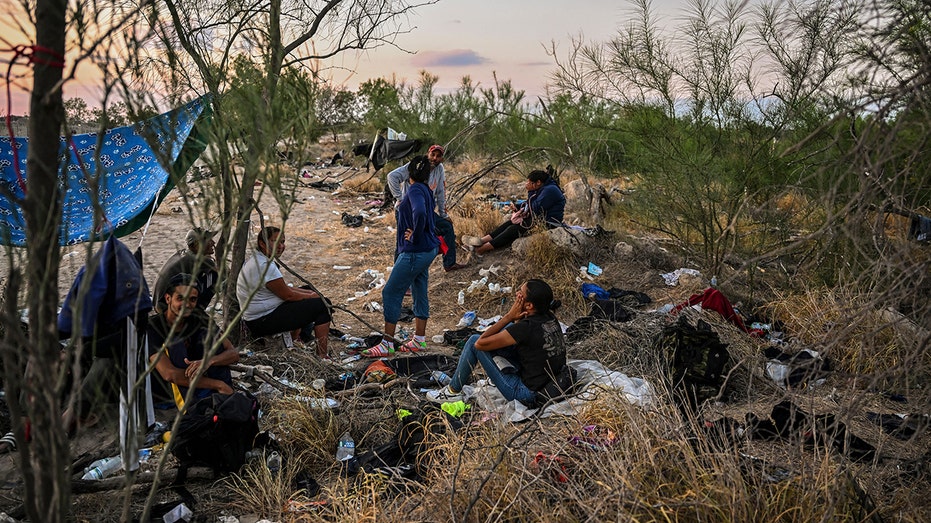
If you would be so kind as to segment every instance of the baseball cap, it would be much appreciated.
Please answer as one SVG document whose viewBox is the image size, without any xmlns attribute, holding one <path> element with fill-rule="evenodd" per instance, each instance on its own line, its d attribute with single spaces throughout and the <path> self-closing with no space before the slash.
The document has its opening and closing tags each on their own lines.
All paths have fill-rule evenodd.
<svg viewBox="0 0 931 523">
<path fill-rule="evenodd" d="M 210 231 L 199 227 L 195 227 L 188 232 L 185 239 L 188 247 L 192 247 L 196 244 L 201 244 L 213 238 L 218 233 L 215 231 Z"/>
<path fill-rule="evenodd" d="M 434 152 L 432 151 L 437 150 L 441 155 L 445 154 L 445 150 L 444 147 L 438 144 L 435 144 L 430 146 L 428 150 L 428 154 Z"/>
</svg>

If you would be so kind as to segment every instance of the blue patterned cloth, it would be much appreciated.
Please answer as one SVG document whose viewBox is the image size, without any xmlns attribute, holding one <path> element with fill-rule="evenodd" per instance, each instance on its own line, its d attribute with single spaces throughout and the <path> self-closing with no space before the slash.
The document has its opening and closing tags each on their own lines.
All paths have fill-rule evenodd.
<svg viewBox="0 0 931 523">
<path fill-rule="evenodd" d="M 112 234 L 123 235 L 131 233 L 144 223 L 153 207 L 167 191 L 163 191 L 170 182 L 169 174 L 181 157 L 189 164 L 194 159 L 181 152 L 190 145 L 188 140 L 207 105 L 206 98 L 198 98 L 184 106 L 137 124 L 105 131 L 99 142 L 97 134 L 74 135 L 73 146 L 62 137 L 59 159 L 59 181 L 64 190 L 62 217 L 60 228 L 60 245 L 69 245 L 107 237 Z M 19 173 L 25 185 L 28 141 L 25 137 L 11 140 L 8 136 L 0 139 L 0 244 L 24 246 L 26 242 L 25 219 L 21 208 L 24 192 L 14 167 L 13 145 L 18 149 Z M 105 219 L 101 224 L 94 224 L 94 194 L 88 181 L 99 183 L 99 200 Z"/>
</svg>

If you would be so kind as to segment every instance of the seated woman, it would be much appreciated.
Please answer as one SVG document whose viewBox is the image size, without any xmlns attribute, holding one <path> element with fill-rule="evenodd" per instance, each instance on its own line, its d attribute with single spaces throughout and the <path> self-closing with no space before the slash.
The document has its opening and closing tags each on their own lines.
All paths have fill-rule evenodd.
<svg viewBox="0 0 931 523">
<path fill-rule="evenodd" d="M 529 174 L 525 186 L 529 194 L 526 201 L 519 209 L 512 204 L 512 216 L 492 232 L 482 237 L 464 236 L 462 240 L 464 248 L 479 255 L 483 255 L 493 250 L 510 246 L 517 238 L 529 235 L 532 227 L 538 223 L 543 223 L 547 229 L 560 226 L 563 218 L 566 201 L 565 196 L 552 176 L 553 170 L 550 165 L 546 170 L 534 170 Z"/>
<path fill-rule="evenodd" d="M 159 375 L 170 384 L 175 402 L 179 409 L 183 409 L 188 388 L 195 385 L 194 400 L 206 397 L 214 392 L 233 394 L 230 366 L 239 361 L 239 354 L 228 339 L 224 339 L 214 354 L 208 358 L 209 348 L 204 345 L 207 339 L 209 320 L 204 312 L 197 307 L 199 292 L 198 283 L 193 275 L 181 273 L 171 278 L 167 285 L 164 297 L 166 308 L 150 318 L 147 327 L 149 347 L 149 358 Z"/>
<path fill-rule="evenodd" d="M 543 280 L 531 279 L 521 286 L 510 309 L 499 321 L 479 335 L 473 335 L 465 344 L 455 372 L 449 385 L 441 389 L 427 392 L 427 397 L 430 401 L 441 403 L 463 399 L 461 392 L 463 385 L 467 383 L 476 364 L 481 364 L 487 376 L 508 401 L 517 400 L 529 407 L 537 406 L 538 394 L 558 378 L 566 365 L 566 344 L 559 322 L 553 312 L 562 303 L 553 300 L 553 291 Z"/>
<path fill-rule="evenodd" d="M 244 322 L 253 336 L 262 336 L 291 332 L 293 339 L 308 342 L 316 338 L 317 356 L 328 360 L 328 337 L 331 318 L 329 303 L 315 291 L 287 286 L 275 260 L 285 251 L 285 236 L 279 227 L 267 226 L 258 233 L 256 250 L 244 263 L 238 278 L 236 291 Z"/>
</svg>

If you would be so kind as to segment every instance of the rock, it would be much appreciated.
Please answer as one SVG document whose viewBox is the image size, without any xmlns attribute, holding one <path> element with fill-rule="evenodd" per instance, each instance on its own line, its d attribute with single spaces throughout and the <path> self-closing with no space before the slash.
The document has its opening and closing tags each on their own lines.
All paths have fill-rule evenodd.
<svg viewBox="0 0 931 523">
<path fill-rule="evenodd" d="M 548 230 L 544 233 L 549 239 L 553 243 L 559 248 L 575 250 L 588 244 L 592 240 L 580 231 L 562 227 Z M 513 251 L 519 254 L 526 254 L 529 243 L 534 236 L 528 236 L 516 239 L 511 247 Z"/>
<path fill-rule="evenodd" d="M 621 241 L 616 244 L 613 249 L 614 254 L 619 257 L 629 257 L 633 255 L 634 249 L 631 245 L 625 242 Z"/>
</svg>

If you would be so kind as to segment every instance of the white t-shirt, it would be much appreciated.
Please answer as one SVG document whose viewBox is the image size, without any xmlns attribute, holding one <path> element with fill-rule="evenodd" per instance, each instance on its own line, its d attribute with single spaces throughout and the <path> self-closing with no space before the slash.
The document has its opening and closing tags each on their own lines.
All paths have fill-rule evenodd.
<svg viewBox="0 0 931 523">
<path fill-rule="evenodd" d="M 275 309 L 285 301 L 266 288 L 266 283 L 283 277 L 276 263 L 256 249 L 251 257 L 247 258 L 242 267 L 238 278 L 236 291 L 238 300 L 243 311 L 243 319 L 247 321 L 258 319 L 275 310 Z"/>
</svg>

